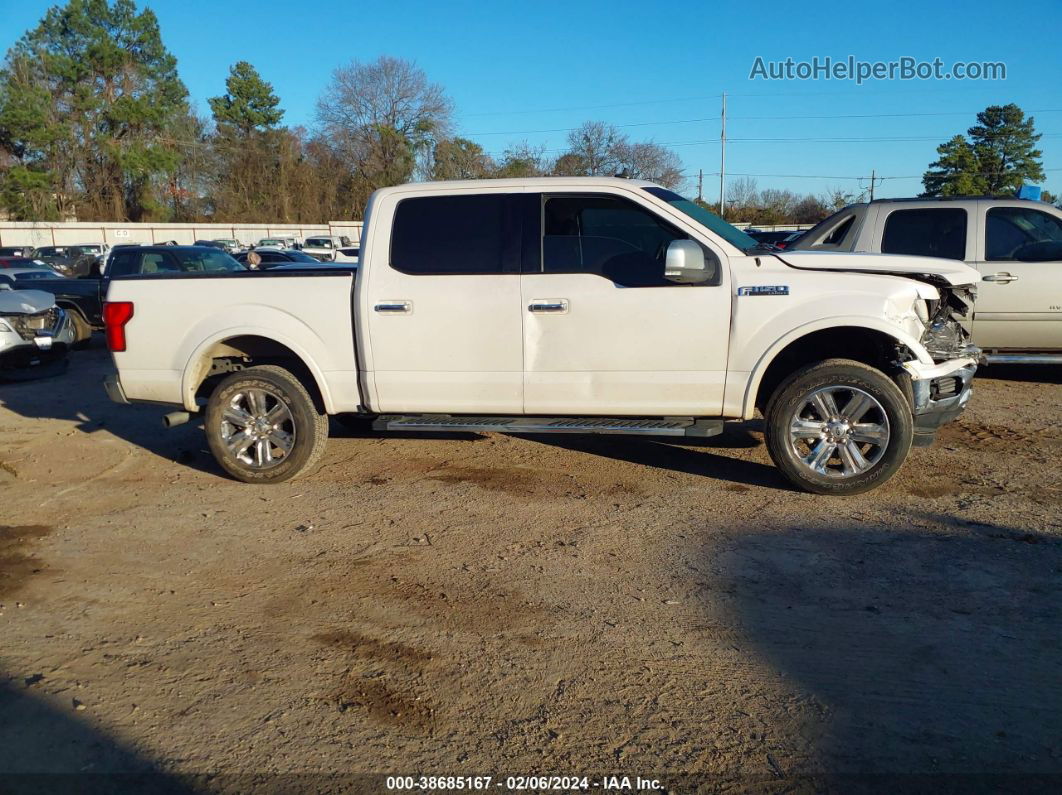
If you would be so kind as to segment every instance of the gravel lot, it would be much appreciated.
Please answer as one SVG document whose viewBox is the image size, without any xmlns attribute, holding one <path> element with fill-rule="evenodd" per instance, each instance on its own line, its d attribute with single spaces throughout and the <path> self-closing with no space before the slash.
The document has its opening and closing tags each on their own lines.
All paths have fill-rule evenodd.
<svg viewBox="0 0 1062 795">
<path fill-rule="evenodd" d="M 98 346 L 76 354 L 63 377 L 0 388 L 0 772 L 156 772 L 178 786 L 182 774 L 208 774 L 193 786 L 229 790 L 263 787 L 362 788 L 354 773 L 638 775 L 659 778 L 675 789 L 851 789 L 854 775 L 961 774 L 971 790 L 1020 781 L 983 775 L 1062 774 L 1062 368 L 999 369 L 977 380 L 971 409 L 928 450 L 915 450 L 901 474 L 877 492 L 846 500 L 792 492 L 771 467 L 757 425 L 735 426 L 720 438 L 688 443 L 617 437 L 390 436 L 334 430 L 322 467 L 304 480 L 272 487 L 245 486 L 220 475 L 195 424 L 164 431 L 159 408 L 109 404 L 99 384 L 111 363 Z"/>
</svg>

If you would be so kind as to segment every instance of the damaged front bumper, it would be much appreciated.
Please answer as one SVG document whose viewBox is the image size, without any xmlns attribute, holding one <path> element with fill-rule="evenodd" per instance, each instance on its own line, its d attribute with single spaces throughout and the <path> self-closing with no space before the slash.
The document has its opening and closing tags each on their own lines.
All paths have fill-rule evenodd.
<svg viewBox="0 0 1062 795">
<path fill-rule="evenodd" d="M 0 378 L 4 375 L 13 376 L 18 372 L 56 363 L 66 357 L 68 349 L 75 341 L 75 330 L 67 315 L 61 308 L 53 307 L 48 310 L 36 313 L 0 315 Z"/>
<path fill-rule="evenodd" d="M 904 364 L 903 368 L 910 381 L 912 410 L 914 418 L 914 446 L 927 446 L 933 442 L 938 429 L 945 424 L 954 420 L 964 411 L 971 397 L 973 377 L 977 369 L 979 351 L 970 348 L 968 356 L 931 365 L 927 365 L 912 361 Z"/>
</svg>

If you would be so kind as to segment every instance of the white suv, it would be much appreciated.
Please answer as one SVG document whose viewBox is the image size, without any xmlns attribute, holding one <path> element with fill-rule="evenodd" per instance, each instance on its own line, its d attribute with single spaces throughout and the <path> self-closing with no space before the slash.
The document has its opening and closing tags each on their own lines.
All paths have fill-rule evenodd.
<svg viewBox="0 0 1062 795">
<path fill-rule="evenodd" d="M 305 238 L 303 249 L 306 254 L 322 261 L 335 261 L 337 257 L 337 251 L 341 248 L 351 247 L 351 243 L 348 237 L 342 236 L 317 236 Z"/>
</svg>

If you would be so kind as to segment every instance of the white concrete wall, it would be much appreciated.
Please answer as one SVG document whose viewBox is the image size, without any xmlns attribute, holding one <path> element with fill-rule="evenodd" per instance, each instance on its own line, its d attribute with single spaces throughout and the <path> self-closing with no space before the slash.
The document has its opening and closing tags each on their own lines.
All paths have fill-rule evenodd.
<svg viewBox="0 0 1062 795">
<path fill-rule="evenodd" d="M 346 235 L 356 245 L 360 243 L 362 222 L 342 221 L 316 225 L 310 224 L 218 224 L 210 223 L 194 224 L 83 222 L 22 222 L 0 221 L 0 246 L 31 245 L 35 246 L 70 245 L 85 243 L 108 243 L 112 245 L 133 243 L 150 244 L 172 240 L 182 244 L 190 244 L 199 239 L 234 238 L 244 243 L 253 243 L 268 237 L 294 237 L 301 240 L 308 236 L 321 235 Z"/>
</svg>

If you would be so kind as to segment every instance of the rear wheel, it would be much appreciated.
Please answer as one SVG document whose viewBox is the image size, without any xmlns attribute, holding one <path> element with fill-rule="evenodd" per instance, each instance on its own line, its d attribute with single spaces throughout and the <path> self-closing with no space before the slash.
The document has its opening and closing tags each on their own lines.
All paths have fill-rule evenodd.
<svg viewBox="0 0 1062 795">
<path fill-rule="evenodd" d="M 67 313 L 74 330 L 74 338 L 73 346 L 79 348 L 86 348 L 91 344 L 92 332 L 92 327 L 79 311 L 67 309 Z"/>
<path fill-rule="evenodd" d="M 767 448 L 774 462 L 790 481 L 804 490 L 819 494 L 852 495 L 869 491 L 889 479 L 901 466 L 910 448 L 913 435 L 913 422 L 910 406 L 897 385 L 881 371 L 853 360 L 833 359 L 800 369 L 781 384 L 769 401 L 765 414 Z"/>
<path fill-rule="evenodd" d="M 222 380 L 211 396 L 206 410 L 205 427 L 210 447 L 218 463 L 233 477 L 248 483 L 277 483 L 293 478 L 307 471 L 320 457 L 326 445 L 328 433 L 328 416 L 320 413 L 303 384 L 285 368 L 263 364 L 240 371 Z"/>
</svg>

